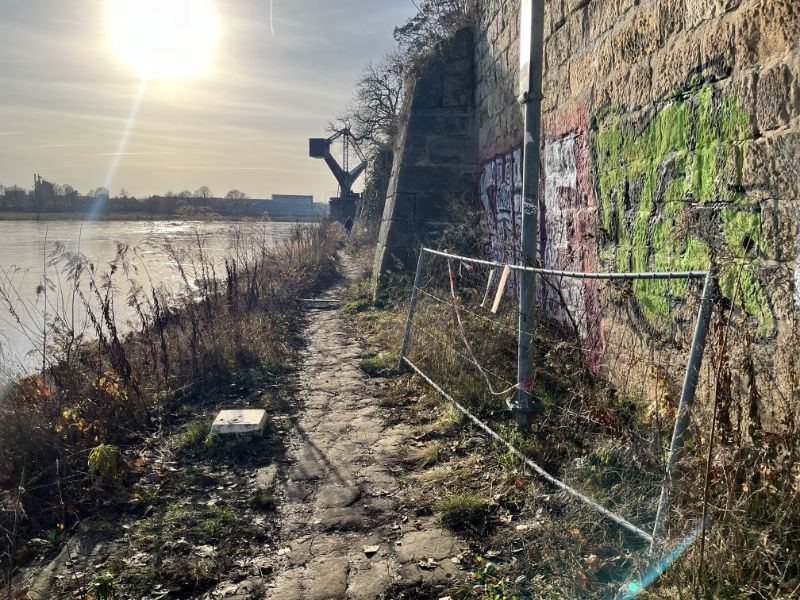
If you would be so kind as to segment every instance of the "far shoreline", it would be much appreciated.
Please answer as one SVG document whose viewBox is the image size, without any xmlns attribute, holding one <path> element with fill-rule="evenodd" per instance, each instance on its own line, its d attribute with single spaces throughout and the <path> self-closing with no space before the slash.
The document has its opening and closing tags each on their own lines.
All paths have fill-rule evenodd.
<svg viewBox="0 0 800 600">
<path fill-rule="evenodd" d="M 70 212 L 48 212 L 36 213 L 32 212 L 0 211 L 0 222 L 29 221 L 85 221 L 90 219 L 86 213 Z M 144 221 L 148 222 L 167 221 L 186 221 L 186 217 L 170 214 L 157 214 L 153 215 L 136 212 L 117 212 L 97 215 L 90 220 L 97 221 L 109 222 L 118 221 Z M 316 222 L 323 219 L 319 217 L 271 216 L 264 214 L 263 220 L 278 222 L 288 222 L 307 223 Z M 220 221 L 238 222 L 247 221 L 258 221 L 263 219 L 254 217 L 237 217 L 219 216 Z"/>
</svg>

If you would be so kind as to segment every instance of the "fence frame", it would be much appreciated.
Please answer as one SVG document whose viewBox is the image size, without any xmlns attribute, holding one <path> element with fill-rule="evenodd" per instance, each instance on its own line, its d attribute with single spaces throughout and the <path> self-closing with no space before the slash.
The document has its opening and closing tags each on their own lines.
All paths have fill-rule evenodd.
<svg viewBox="0 0 800 600">
<path fill-rule="evenodd" d="M 672 480 L 671 475 L 680 455 L 689 423 L 690 411 L 695 395 L 704 353 L 707 330 L 713 307 L 714 273 L 711 265 L 703 271 L 597 273 L 553 270 L 519 265 L 508 265 L 494 261 L 467 257 L 424 247 L 420 249 L 411 295 L 404 337 L 398 364 L 398 373 L 402 373 L 406 364 L 410 367 L 440 394 L 479 427 L 504 445 L 542 478 L 640 538 L 650 543 L 650 554 L 658 554 L 663 544 L 662 539 L 666 528 Z M 649 534 L 547 473 L 543 468 L 526 457 L 522 453 L 467 410 L 432 380 L 406 356 L 416 303 L 418 287 L 425 254 L 461 261 L 467 264 L 479 264 L 495 268 L 508 267 L 513 270 L 527 273 L 583 279 L 623 280 L 705 279 L 691 349 L 688 360 L 661 491 L 653 533 Z M 518 329 L 518 336 L 525 335 Z"/>
</svg>

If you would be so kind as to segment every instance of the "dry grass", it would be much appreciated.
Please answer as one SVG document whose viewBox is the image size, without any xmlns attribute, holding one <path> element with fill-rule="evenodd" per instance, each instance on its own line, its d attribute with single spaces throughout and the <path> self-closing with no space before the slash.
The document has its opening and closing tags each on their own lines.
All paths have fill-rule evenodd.
<svg viewBox="0 0 800 600">
<path fill-rule="evenodd" d="M 225 276 L 216 272 L 198 232 L 194 250 L 185 253 L 163 240 L 162 249 L 176 263 L 176 274 L 185 285 L 181 294 L 169 296 L 155 285 L 146 291 L 129 276 L 136 264 L 135 250 L 122 246 L 104 274 L 82 257 L 59 249 L 50 258 L 49 271 L 69 274 L 59 290 L 51 280 L 44 283 L 54 292 L 74 299 L 76 305 L 88 312 L 90 331 L 79 331 L 69 313 L 48 314 L 48 342 L 45 368 L 41 374 L 6 382 L 0 410 L 0 567 L 8 576 L 15 567 L 17 551 L 26 537 L 43 530 L 64 531 L 95 498 L 89 475 L 89 457 L 95 448 L 118 446 L 121 450 L 119 473 L 124 473 L 125 450 L 151 432 L 171 429 L 174 402 L 186 402 L 227 385 L 272 378 L 291 368 L 300 312 L 299 300 L 335 276 L 334 253 L 342 232 L 326 224 L 297 227 L 287 239 L 273 246 L 265 229 L 254 224 L 231 226 L 231 246 L 225 261 Z M 126 301 L 138 316 L 139 328 L 122 337 L 114 308 Z M 203 433 L 190 425 L 180 438 L 188 447 L 198 442 Z M 13 290 L 4 290 L 5 298 L 14 294 Z"/>
<path fill-rule="evenodd" d="M 702 533 L 639 595 L 643 598 L 793 598 L 800 594 L 800 440 L 795 425 L 800 384 L 788 374 L 785 381 L 776 382 L 769 356 L 759 356 L 755 328 L 740 307 L 719 306 L 709 339 L 701 388 L 673 493 L 669 547 L 676 547 L 695 532 L 704 512 L 709 516 L 701 551 Z M 419 296 L 411 358 L 450 393 L 537 463 L 646 530 L 651 529 L 662 479 L 660 461 L 669 442 L 675 411 L 674 383 L 660 376 L 641 378 L 644 393 L 629 393 L 598 380 L 560 330 L 542 331 L 535 344 L 536 359 L 543 368 L 534 391 L 546 410 L 527 435 L 513 428 L 502 400 L 486 394 L 486 385 L 468 364 L 463 343 L 455 328 L 447 288 L 437 298 Z M 499 444 L 489 443 L 444 402 L 438 404 L 422 383 L 404 374 L 393 384 L 406 391 L 405 402 L 394 403 L 395 419 L 411 423 L 426 445 L 409 452 L 406 459 L 415 470 L 413 504 L 448 515 L 446 523 L 462 526 L 471 520 L 468 510 L 452 498 L 484 498 L 497 508 L 474 523 L 482 534 L 474 540 L 487 551 L 498 552 L 497 561 L 509 578 L 524 577 L 516 593 L 533 593 L 533 581 L 553 598 L 607 598 L 646 575 L 659 561 L 648 556 L 646 545 L 570 499 L 525 474 L 518 460 Z M 514 381 L 516 340 L 506 325 L 514 326 L 513 314 L 504 315 L 502 310 L 492 323 L 463 311 L 462 317 L 473 351 L 487 370 Z M 356 314 L 368 341 L 379 351 L 395 351 L 400 346 L 409 292 L 398 277 L 395 291 L 382 310 L 372 307 Z M 484 288 L 468 289 L 459 281 L 462 306 L 479 305 Z M 423 278 L 423 285 L 446 282 L 447 270 Z M 723 344 L 726 319 L 734 320 L 731 337 Z M 624 372 L 633 372 L 630 360 Z"/>
</svg>

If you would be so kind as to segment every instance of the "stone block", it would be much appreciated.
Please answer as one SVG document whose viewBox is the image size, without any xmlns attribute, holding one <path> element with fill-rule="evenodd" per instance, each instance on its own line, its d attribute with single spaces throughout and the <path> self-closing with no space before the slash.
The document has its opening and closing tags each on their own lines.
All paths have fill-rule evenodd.
<svg viewBox="0 0 800 600">
<path fill-rule="evenodd" d="M 548 70 L 545 74 L 542 84 L 543 88 L 542 110 L 548 112 L 557 107 L 560 102 L 560 96 L 566 86 L 567 90 L 569 85 L 568 80 L 562 81 L 560 77 L 560 71 Z"/>
<path fill-rule="evenodd" d="M 685 25 L 684 20 L 687 4 L 691 4 L 697 0 L 659 0 L 660 16 L 662 36 L 664 41 L 683 30 Z"/>
<path fill-rule="evenodd" d="M 792 207 L 780 206 L 777 201 L 771 200 L 761 202 L 761 216 L 762 256 L 770 261 L 793 262 L 797 259 L 798 251 L 798 207 Z"/>
<path fill-rule="evenodd" d="M 595 53 L 590 51 L 576 57 L 569 65 L 569 85 L 572 96 L 577 96 L 592 86 L 597 77 L 597 72 L 595 60 L 596 58 Z"/>
<path fill-rule="evenodd" d="M 443 53 L 448 57 L 452 59 L 470 59 L 474 51 L 473 42 L 473 36 L 471 28 L 463 28 L 455 33 L 454 37 L 446 43 Z"/>
<path fill-rule="evenodd" d="M 391 222 L 407 220 L 410 221 L 414 219 L 414 214 L 416 198 L 416 194 L 411 193 L 407 192 L 398 192 L 394 199 L 391 214 Z M 387 239 L 382 242 L 387 244 Z"/>
<path fill-rule="evenodd" d="M 694 28 L 704 21 L 717 18 L 723 14 L 736 8 L 740 5 L 740 0 L 688 0 L 686 3 L 686 27 L 690 29 Z"/>
<path fill-rule="evenodd" d="M 435 165 L 457 165 L 459 166 L 471 164 L 477 161 L 476 151 L 469 142 L 467 144 L 463 138 L 448 136 L 429 136 L 427 145 L 428 149 L 427 155 L 431 163 Z"/>
<path fill-rule="evenodd" d="M 565 63 L 572 51 L 570 43 L 570 29 L 567 25 L 557 30 L 545 44 L 546 63 L 548 71 L 558 68 Z"/>
<path fill-rule="evenodd" d="M 544 30 L 545 39 L 549 38 L 556 30 L 563 26 L 565 20 L 564 15 L 564 0 L 547 0 L 545 5 Z"/>
<path fill-rule="evenodd" d="M 651 98 L 651 69 L 649 60 L 645 58 L 631 68 L 619 69 L 605 80 L 595 86 L 595 103 L 599 106 L 609 104 L 623 106 L 630 110 L 649 103 Z"/>
<path fill-rule="evenodd" d="M 424 166 L 407 166 L 402 169 L 400 187 L 406 194 L 412 194 L 427 193 L 433 190 L 447 190 L 458 189 L 460 180 L 462 176 L 462 168 L 458 167 L 450 167 L 438 166 L 434 167 Z"/>
<path fill-rule="evenodd" d="M 784 133 L 777 132 L 771 135 L 747 142 L 745 146 L 742 174 L 742 183 L 745 192 L 752 200 L 775 200 L 782 206 L 796 206 L 800 190 L 800 132 L 792 131 Z"/>
<path fill-rule="evenodd" d="M 594 0 L 588 6 L 588 30 L 589 40 L 593 41 L 598 39 L 606 32 L 613 28 L 618 19 L 618 15 L 616 2 L 608 0 Z"/>
<path fill-rule="evenodd" d="M 620 16 L 626 12 L 632 8 L 640 5 L 640 0 L 618 0 L 618 9 Z"/>
<path fill-rule="evenodd" d="M 417 196 L 415 206 L 416 219 L 414 221 L 414 229 L 421 237 L 425 237 L 426 227 L 430 226 L 434 229 L 438 229 L 440 224 L 446 217 L 446 207 L 449 194 L 456 191 L 433 190 L 426 194 L 421 194 Z"/>
<path fill-rule="evenodd" d="M 509 65 L 509 70 L 508 77 L 514 81 L 517 81 L 519 76 L 520 60 L 520 48 L 518 43 L 512 43 L 508 49 L 507 57 Z"/>
<path fill-rule="evenodd" d="M 737 65 L 741 68 L 750 68 L 763 64 L 773 57 L 786 55 L 797 44 L 800 27 L 800 6 L 796 0 L 760 0 L 757 4 L 737 12 L 735 22 L 736 33 L 735 38 Z"/>
<path fill-rule="evenodd" d="M 446 75 L 443 82 L 442 106 L 447 107 L 467 107 L 473 105 L 473 82 L 472 73 L 471 69 L 464 72 Z"/>
<path fill-rule="evenodd" d="M 420 561 L 424 558 L 432 558 L 436 560 L 443 560 L 453 556 L 462 550 L 463 545 L 448 532 L 440 529 L 413 531 L 405 534 L 398 542 L 396 548 L 398 560 L 404 563 Z"/>
<path fill-rule="evenodd" d="M 436 108 L 441 107 L 442 103 L 444 83 L 440 64 L 436 63 L 432 69 L 438 72 L 427 74 L 423 77 L 417 80 L 414 89 L 412 102 L 412 106 L 417 109 L 422 108 Z"/>
<path fill-rule="evenodd" d="M 608 76 L 612 71 L 614 67 L 613 51 L 610 36 L 606 36 L 601 42 L 594 46 L 593 51 L 595 58 L 596 73 L 595 74 L 595 80 L 601 80 Z"/>
<path fill-rule="evenodd" d="M 340 557 L 322 557 L 311 562 L 306 568 L 304 575 L 304 583 L 309 600 L 331 600 L 345 597 L 347 586 L 347 578 L 349 570 L 348 558 Z"/>
<path fill-rule="evenodd" d="M 612 38 L 612 44 L 617 65 L 636 63 L 643 57 L 653 53 L 659 45 L 659 23 L 657 6 L 653 6 L 631 12 L 629 17 L 617 27 Z"/>
<path fill-rule="evenodd" d="M 686 32 L 675 37 L 669 47 L 653 55 L 651 62 L 652 70 L 652 101 L 660 101 L 670 96 L 688 83 L 692 75 L 698 71 L 700 66 L 700 40 L 690 32 Z"/>
<path fill-rule="evenodd" d="M 790 69 L 792 73 L 792 83 L 790 108 L 790 117 L 793 118 L 800 116 L 800 52 L 796 52 L 794 55 L 794 59 L 790 64 Z"/>
<path fill-rule="evenodd" d="M 784 64 L 780 64 L 762 71 L 758 79 L 756 101 L 756 110 L 758 126 L 762 133 L 785 125 L 789 122 L 789 109 L 793 102 L 791 95 L 791 74 L 788 67 Z"/>
<path fill-rule="evenodd" d="M 588 8 L 583 6 L 568 16 L 566 25 L 569 35 L 569 53 L 566 58 L 568 62 L 570 57 L 581 50 L 585 46 L 588 32 Z"/>
<path fill-rule="evenodd" d="M 750 125 L 748 131 L 744 133 L 747 139 L 755 139 L 758 135 L 758 131 L 756 113 L 756 100 L 757 78 L 755 71 L 748 71 L 729 81 L 729 82 L 723 93 L 728 96 L 736 98 L 738 107 L 746 111 L 749 115 Z"/>
<path fill-rule="evenodd" d="M 410 133 L 417 135 L 439 135 L 458 136 L 467 134 L 470 130 L 472 121 L 469 117 L 463 116 L 435 115 L 415 113 L 410 120 L 408 127 Z"/>
<path fill-rule="evenodd" d="M 233 409 L 220 411 L 213 423 L 211 427 L 211 433 L 219 435 L 242 434 L 262 434 L 264 430 L 267 420 L 267 415 L 265 410 L 261 409 Z"/>
<path fill-rule="evenodd" d="M 427 136 L 423 135 L 407 135 L 402 155 L 402 166 L 428 164 L 427 149 Z"/>
<path fill-rule="evenodd" d="M 720 20 L 716 20 L 698 33 L 701 41 L 701 55 L 702 71 L 706 80 L 715 81 L 729 77 L 736 62 L 735 55 L 736 47 L 734 42 L 735 32 L 735 22 L 733 18 L 727 18 Z"/>
</svg>

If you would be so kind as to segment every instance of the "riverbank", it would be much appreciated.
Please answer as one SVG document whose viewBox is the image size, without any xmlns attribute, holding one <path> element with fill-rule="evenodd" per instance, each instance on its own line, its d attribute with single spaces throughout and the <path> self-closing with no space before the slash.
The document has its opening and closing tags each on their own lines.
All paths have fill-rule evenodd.
<svg viewBox="0 0 800 600">
<path fill-rule="evenodd" d="M 208 261 L 202 249 L 175 267 L 185 283 L 184 293 L 169 300 L 159 290 L 140 287 L 126 297 L 114 297 L 118 281 L 133 268 L 121 253 L 106 274 L 95 273 L 87 263 L 72 264 L 72 274 L 59 293 L 87 306 L 95 342 L 68 328 L 68 314 L 50 315 L 47 366 L 40 375 L 2 383 L 4 400 L 0 406 L 0 527 L 5 534 L 0 545 L 0 567 L 7 577 L 37 554 L 59 545 L 79 523 L 120 502 L 139 502 L 143 492 L 135 487 L 149 460 L 140 456 L 150 439 L 180 434 L 186 445 L 204 447 L 205 434 L 190 424 L 199 407 L 218 406 L 218 400 L 238 390 L 255 389 L 278 401 L 282 378 L 294 369 L 301 312 L 300 299 L 313 294 L 336 274 L 334 250 L 341 237 L 341 227 L 324 224 L 299 227 L 275 247 L 256 230 L 240 237 L 226 258 L 224 280 Z M 141 324 L 131 335 L 120 336 L 113 305 L 126 302 L 133 307 Z M 210 452 L 237 452 L 236 448 L 211 448 Z M 80 277 L 88 278 L 87 288 L 78 286 Z"/>
</svg>

